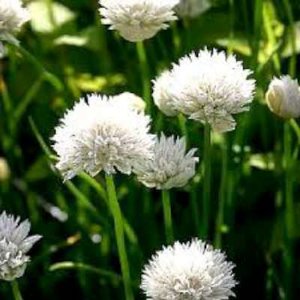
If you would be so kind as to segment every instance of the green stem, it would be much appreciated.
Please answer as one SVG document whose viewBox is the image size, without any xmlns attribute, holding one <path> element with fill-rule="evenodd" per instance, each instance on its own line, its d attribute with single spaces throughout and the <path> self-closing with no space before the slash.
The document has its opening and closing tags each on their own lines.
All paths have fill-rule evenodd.
<svg viewBox="0 0 300 300">
<path fill-rule="evenodd" d="M 121 268 L 124 286 L 125 290 L 126 300 L 134 300 L 131 284 L 129 266 L 126 249 L 125 245 L 124 232 L 124 226 L 121 209 L 117 198 L 115 186 L 113 178 L 111 175 L 106 175 L 107 194 L 110 208 L 113 216 L 114 222 L 116 239 Z"/>
<path fill-rule="evenodd" d="M 15 280 L 11 282 L 11 284 L 13 295 L 15 300 L 23 300 L 19 287 L 18 282 Z"/>
<path fill-rule="evenodd" d="M 144 44 L 142 41 L 136 43 L 136 48 L 140 66 L 141 71 L 142 75 L 143 87 L 143 97 L 146 102 L 147 106 L 147 111 L 151 113 L 151 87 L 150 74 L 145 47 L 144 48 Z"/>
<path fill-rule="evenodd" d="M 26 109 L 30 103 L 31 103 L 41 87 L 44 80 L 44 78 L 43 73 L 31 87 L 28 91 L 24 99 L 16 108 L 14 115 L 15 124 L 17 125 L 19 120 L 20 120 L 26 110 Z"/>
<path fill-rule="evenodd" d="M 222 168 L 221 181 L 219 197 L 219 205 L 217 219 L 216 223 L 215 240 L 215 247 L 220 248 L 222 247 L 222 234 L 224 222 L 224 215 L 226 199 L 226 194 L 228 183 L 227 184 L 228 170 L 228 154 L 227 141 L 226 139 L 225 144 L 222 148 Z"/>
<path fill-rule="evenodd" d="M 252 48 L 252 64 L 255 70 L 255 72 L 259 65 L 258 63 L 260 48 L 260 43 L 262 31 L 261 29 L 261 25 L 263 21 L 263 0 L 255 0 L 255 4 L 254 21 L 254 36 Z"/>
<path fill-rule="evenodd" d="M 290 126 L 288 122 L 285 122 L 284 127 L 284 150 L 285 172 L 285 195 L 286 215 L 285 214 L 286 221 L 286 227 L 289 240 L 292 236 L 294 225 L 294 221 L 293 217 L 294 213 L 293 194 L 293 175 L 291 174 L 292 156 L 291 141 L 291 137 Z"/>
<path fill-rule="evenodd" d="M 293 263 L 294 259 L 293 254 L 293 242 L 294 220 L 294 212 L 293 189 L 293 175 L 291 172 L 292 163 L 291 134 L 288 121 L 284 123 L 284 156 L 285 178 L 284 190 L 285 200 L 285 218 L 286 238 L 284 255 L 285 273 L 285 292 L 289 300 L 292 293 L 293 279 Z"/>
<path fill-rule="evenodd" d="M 196 234 L 200 239 L 202 234 L 201 230 L 200 215 L 199 208 L 198 197 L 196 188 L 193 188 L 191 192 L 190 198 L 191 204 L 191 208 L 193 217 L 196 230 Z"/>
<path fill-rule="evenodd" d="M 56 76 L 45 69 L 41 64 L 31 53 L 21 46 L 21 44 L 10 44 L 13 46 L 17 48 L 21 54 L 25 57 L 33 64 L 40 74 L 42 74 L 45 80 L 49 82 L 57 91 L 61 91 L 63 90 L 63 86 L 61 82 Z"/>
<path fill-rule="evenodd" d="M 297 56 L 296 35 L 294 18 L 293 14 L 293 10 L 289 0 L 283 0 L 283 2 L 287 15 L 290 27 L 290 35 L 292 52 L 292 56 L 290 62 L 289 68 L 289 72 L 292 78 L 295 77 L 296 73 L 297 61 Z"/>
<path fill-rule="evenodd" d="M 181 133 L 181 135 L 185 137 L 186 143 L 187 147 L 188 145 L 188 132 L 186 124 L 186 120 L 184 116 L 185 115 L 179 114 L 178 117 L 178 122 Z"/>
<path fill-rule="evenodd" d="M 210 127 L 207 123 L 205 126 L 204 133 L 204 152 L 203 157 L 204 161 L 203 184 L 203 196 L 202 219 L 203 223 L 202 234 L 203 239 L 208 237 L 209 226 L 210 214 L 210 208 L 211 186 L 211 131 Z"/>
<path fill-rule="evenodd" d="M 162 195 L 163 209 L 164 217 L 165 229 L 166 239 L 168 244 L 172 243 L 174 240 L 173 228 L 172 223 L 171 205 L 170 200 L 170 195 L 168 190 L 162 190 Z"/>
</svg>

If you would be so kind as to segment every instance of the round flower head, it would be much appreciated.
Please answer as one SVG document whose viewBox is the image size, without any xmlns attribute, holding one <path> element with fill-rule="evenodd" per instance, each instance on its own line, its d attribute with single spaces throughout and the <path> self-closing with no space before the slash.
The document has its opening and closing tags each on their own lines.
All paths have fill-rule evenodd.
<svg viewBox="0 0 300 300">
<path fill-rule="evenodd" d="M 184 137 L 180 139 L 173 136 L 167 138 L 162 134 L 159 140 L 157 139 L 154 149 L 154 155 L 152 159 L 146 160 L 137 165 L 135 169 L 135 172 L 139 181 L 149 188 L 164 189 L 170 189 L 176 187 L 184 187 L 195 174 L 195 168 L 198 158 L 194 156 L 196 149 L 192 149 L 186 155 L 186 145 Z"/>
<path fill-rule="evenodd" d="M 100 10 L 100 14 L 102 17 L 102 23 L 109 26 L 110 29 L 119 31 L 120 35 L 125 39 L 132 42 L 142 41 L 151 38 L 161 30 L 169 27 L 168 23 L 177 19 L 175 15 L 174 8 L 179 2 L 179 0 L 159 0 L 161 1 L 153 0 L 100 0 L 99 2 L 101 6 Z"/>
<path fill-rule="evenodd" d="M 179 4 L 176 6 L 175 10 L 177 14 L 181 17 L 189 17 L 194 18 L 203 13 L 211 7 L 211 5 L 210 0 L 181 0 Z"/>
<path fill-rule="evenodd" d="M 225 52 L 209 51 L 206 49 L 201 51 L 197 54 L 193 53 L 180 59 L 179 64 L 173 64 L 165 91 L 173 103 L 171 107 L 176 111 L 180 112 L 186 115 L 191 119 L 204 123 L 208 123 L 214 131 L 223 132 L 234 130 L 236 123 L 233 117 L 234 114 L 249 110 L 249 105 L 253 99 L 253 94 L 255 86 L 255 81 L 247 78 L 251 73 L 251 71 L 244 69 L 241 62 L 237 61 L 234 55 L 226 56 Z M 160 103 L 163 101 L 158 94 L 154 94 L 154 98 L 155 103 Z M 161 82 L 159 78 L 155 81 L 154 89 L 155 91 L 157 82 Z"/>
<path fill-rule="evenodd" d="M 144 268 L 142 277 L 141 288 L 149 300 L 226 300 L 231 296 L 235 296 L 232 289 L 237 283 L 234 278 L 233 271 L 234 265 L 230 262 L 226 262 L 226 256 L 219 250 L 215 250 L 210 246 L 201 241 L 196 239 L 187 243 L 181 243 L 177 242 L 172 246 L 165 247 L 154 255 L 149 262 Z"/>
<path fill-rule="evenodd" d="M 114 101 L 119 101 L 120 104 L 123 104 L 129 106 L 131 109 L 136 110 L 136 111 L 141 113 L 145 111 L 146 105 L 145 101 L 143 99 L 136 95 L 132 93 L 128 92 L 125 92 L 121 94 L 114 97 Z"/>
<path fill-rule="evenodd" d="M 271 82 L 268 89 L 266 96 L 266 100 L 269 107 L 271 111 L 280 117 L 287 119 L 292 118 L 296 118 L 300 117 L 300 89 L 297 80 L 292 80 L 290 76 L 282 76 L 279 78 L 274 78 Z"/>
<path fill-rule="evenodd" d="M 108 97 L 92 94 L 87 97 L 87 102 L 83 99 L 76 103 L 73 109 L 69 110 L 61 120 L 59 125 L 53 138 L 54 143 L 53 147 L 59 158 L 59 160 L 56 166 L 66 180 L 70 179 L 80 172 L 84 171 L 95 177 L 102 169 L 108 174 L 115 173 L 117 170 L 125 174 L 130 174 L 134 165 L 140 161 L 151 157 L 154 143 L 154 136 L 149 133 L 150 118 L 126 105 L 120 101 L 116 101 L 114 97 Z"/>
<path fill-rule="evenodd" d="M 13 43 L 17 42 L 13 36 L 13 33 L 19 30 L 22 25 L 29 20 L 29 14 L 27 10 L 22 6 L 22 2 L 19 0 L 1 0 L 0 3 L 0 40 L 8 41 Z"/>
<path fill-rule="evenodd" d="M 28 236 L 30 229 L 30 224 L 28 220 L 26 220 L 21 223 L 19 217 L 16 218 L 3 212 L 0 216 L 0 280 L 12 281 L 17 278 L 22 277 L 25 271 L 27 264 L 30 260 L 30 257 L 26 255 L 27 253 L 37 241 L 41 239 L 41 236 L 37 235 L 32 236 Z"/>
<path fill-rule="evenodd" d="M 171 83 L 172 77 L 171 78 L 171 73 L 169 71 L 165 71 L 155 80 L 152 82 L 154 83 L 153 88 L 153 95 L 154 101 L 156 105 L 165 115 L 170 116 L 174 116 L 178 114 L 177 110 L 174 106 L 174 102 L 168 88 Z"/>
</svg>

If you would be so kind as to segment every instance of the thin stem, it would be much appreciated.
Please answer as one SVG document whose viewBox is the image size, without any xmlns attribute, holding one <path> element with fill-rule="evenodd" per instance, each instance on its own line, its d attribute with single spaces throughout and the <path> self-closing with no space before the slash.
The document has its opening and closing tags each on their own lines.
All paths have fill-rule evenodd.
<svg viewBox="0 0 300 300">
<path fill-rule="evenodd" d="M 219 205 L 217 219 L 216 223 L 215 238 L 215 247 L 220 248 L 221 248 L 222 244 L 222 231 L 224 223 L 224 215 L 227 191 L 228 163 L 228 153 L 227 140 L 225 140 L 225 145 L 223 145 L 222 150 L 222 167 L 221 182 L 219 196 Z"/>
<path fill-rule="evenodd" d="M 181 135 L 185 137 L 186 143 L 188 147 L 188 132 L 186 124 L 186 120 L 184 116 L 185 115 L 179 114 L 178 117 L 178 122 L 181 133 Z"/>
<path fill-rule="evenodd" d="M 263 19 L 263 0 L 255 0 L 254 22 L 254 37 L 252 47 L 252 65 L 253 65 L 255 72 L 257 69 L 259 64 L 258 63 L 259 54 L 260 50 L 260 41 L 262 32 L 261 30 L 261 26 Z"/>
<path fill-rule="evenodd" d="M 293 189 L 293 174 L 291 174 L 292 159 L 291 138 L 291 134 L 288 121 L 284 123 L 284 157 L 285 179 L 284 189 L 285 201 L 285 221 L 286 235 L 285 250 L 283 256 L 285 267 L 285 290 L 288 300 L 292 292 L 293 278 L 293 259 L 294 261 L 293 253 L 294 251 L 292 238 L 293 240 L 294 222 L 294 212 Z"/>
<path fill-rule="evenodd" d="M 286 226 L 288 238 L 291 238 L 294 226 L 293 213 L 294 215 L 293 194 L 293 177 L 291 173 L 291 162 L 292 158 L 291 139 L 290 125 L 287 121 L 284 125 L 284 150 L 285 172 L 285 196 L 286 214 L 285 219 L 286 217 Z"/>
<path fill-rule="evenodd" d="M 136 48 L 140 66 L 141 71 L 142 75 L 143 87 L 143 97 L 146 102 L 147 106 L 147 111 L 151 113 L 151 87 L 150 74 L 145 47 L 144 48 L 144 44 L 142 41 L 136 43 Z"/>
<path fill-rule="evenodd" d="M 17 48 L 21 54 L 25 57 L 33 64 L 40 74 L 42 74 L 45 80 L 49 82 L 55 89 L 59 91 L 63 90 L 63 86 L 60 80 L 54 75 L 45 69 L 41 64 L 31 53 L 21 46 L 21 44 L 10 44 L 13 46 Z"/>
<path fill-rule="evenodd" d="M 190 198 L 191 206 L 192 213 L 196 230 L 196 233 L 199 238 L 201 238 L 201 230 L 200 215 L 198 199 L 197 190 L 194 188 L 193 187 Z"/>
<path fill-rule="evenodd" d="M 170 200 L 170 195 L 168 190 L 162 190 L 162 195 L 163 209 L 164 217 L 165 229 L 166 239 L 168 244 L 172 243 L 174 240 L 173 228 L 172 223 L 171 205 Z"/>
<path fill-rule="evenodd" d="M 283 0 L 283 2 L 287 15 L 290 27 L 290 37 L 292 52 L 292 56 L 290 61 L 289 70 L 291 77 L 295 77 L 297 64 L 297 56 L 296 35 L 294 18 L 293 14 L 293 10 L 289 0 Z"/>
<path fill-rule="evenodd" d="M 123 280 L 125 291 L 126 300 L 134 300 L 131 284 L 130 273 L 128 259 L 125 245 L 124 232 L 124 226 L 121 209 L 117 198 L 115 186 L 113 178 L 111 175 L 106 175 L 106 182 L 108 198 L 110 208 L 113 216 L 114 222 L 116 239 L 121 268 Z"/>
<path fill-rule="evenodd" d="M 15 300 L 23 300 L 22 296 L 20 291 L 18 282 L 15 280 L 11 282 L 11 284 L 13 295 Z"/>
<path fill-rule="evenodd" d="M 37 80 L 31 87 L 28 91 L 24 99 L 17 107 L 14 113 L 14 118 L 16 125 L 24 113 L 29 104 L 31 103 L 41 87 L 44 79 L 43 74 Z"/>
<path fill-rule="evenodd" d="M 203 238 L 207 238 L 209 229 L 210 212 L 210 208 L 211 186 L 211 131 L 210 127 L 207 123 L 205 126 L 204 132 L 205 130 L 204 137 L 204 152 L 203 157 L 204 161 L 203 184 L 203 198 L 202 217 L 203 225 L 202 232 Z"/>
</svg>

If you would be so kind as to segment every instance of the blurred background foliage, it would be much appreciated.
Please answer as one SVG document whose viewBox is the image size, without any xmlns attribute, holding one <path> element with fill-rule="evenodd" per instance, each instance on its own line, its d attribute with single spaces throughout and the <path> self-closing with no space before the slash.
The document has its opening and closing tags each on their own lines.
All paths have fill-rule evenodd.
<svg viewBox="0 0 300 300">
<path fill-rule="evenodd" d="M 0 61 L 0 138 L 0 208 L 31 220 L 34 233 L 42 234 L 45 238 L 32 250 L 32 261 L 20 283 L 25 299 L 96 299 L 123 299 L 123 291 L 113 231 L 113 222 L 106 204 L 106 192 L 85 175 L 63 184 L 55 169 L 47 151 L 59 117 L 81 96 L 94 92 L 113 94 L 127 90 L 142 95 L 141 71 L 134 44 L 121 39 L 117 34 L 101 25 L 96 0 L 40 0 L 26 1 L 33 19 L 18 36 L 24 47 L 40 61 L 45 68 L 59 78 L 60 83 L 54 85 L 43 79 L 38 69 L 15 49 L 8 47 L 7 55 Z M 300 289 L 299 263 L 300 211 L 299 187 L 300 179 L 299 149 L 300 141 L 299 127 L 295 124 L 291 129 L 294 160 L 291 172 L 294 183 L 294 229 L 289 239 L 294 244 L 294 253 L 287 253 L 284 226 L 284 204 L 282 190 L 284 183 L 284 172 L 282 164 L 283 144 L 283 121 L 272 115 L 265 104 L 264 95 L 268 84 L 274 75 L 290 73 L 299 78 L 300 28 L 300 0 L 214 0 L 210 10 L 193 20 L 181 20 L 145 43 L 151 79 L 181 56 L 204 47 L 224 49 L 235 54 L 252 70 L 257 81 L 257 92 L 251 111 L 240 116 L 236 132 L 213 136 L 213 195 L 212 210 L 217 216 L 222 156 L 227 151 L 229 174 L 226 190 L 225 218 L 222 227 L 222 248 L 236 264 L 236 276 L 240 283 L 236 291 L 237 299 L 299 299 Z M 138 290 L 141 268 L 150 255 L 164 244 L 163 218 L 159 192 L 146 190 L 131 177 L 117 175 L 118 194 L 126 222 L 126 238 L 136 299 L 145 299 Z M 176 239 L 185 240 L 197 235 L 197 226 L 202 223 L 194 202 L 200 201 L 202 176 L 197 175 L 189 186 L 182 190 L 171 192 Z M 153 107 L 153 131 L 164 131 L 168 134 L 182 134 L 175 119 L 164 117 Z M 187 120 L 189 145 L 199 147 L 200 160 L 203 141 L 203 129 L 200 125 Z M 0 283 L 0 299 L 11 299 L 11 291 L 7 283 Z M 210 242 L 214 241 L 215 216 L 211 221 Z M 292 274 L 286 274 L 285 264 L 292 264 Z M 104 183 L 101 174 L 96 180 Z"/>
</svg>

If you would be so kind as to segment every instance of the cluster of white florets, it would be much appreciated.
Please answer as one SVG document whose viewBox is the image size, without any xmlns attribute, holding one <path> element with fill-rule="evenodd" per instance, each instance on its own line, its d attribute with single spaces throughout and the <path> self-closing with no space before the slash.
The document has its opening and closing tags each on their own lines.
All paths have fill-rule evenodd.
<svg viewBox="0 0 300 300">
<path fill-rule="evenodd" d="M 188 182 L 195 174 L 196 170 L 195 169 L 198 158 L 194 156 L 197 149 L 192 149 L 186 154 L 186 143 L 184 138 L 176 138 L 172 136 L 168 138 L 163 134 L 158 138 L 154 147 L 154 154 L 152 159 L 142 161 L 142 162 L 135 167 L 135 172 L 139 181 L 149 188 L 164 189 L 168 189 L 185 186 Z"/>
<path fill-rule="evenodd" d="M 20 223 L 20 218 L 9 215 L 4 211 L 0 216 L 0 280 L 11 281 L 24 275 L 27 264 L 30 260 L 30 258 L 27 254 L 28 252 L 37 241 L 41 239 L 41 236 L 37 235 L 32 236 L 28 236 L 30 229 L 30 224 L 28 220 L 26 220 Z"/>
<path fill-rule="evenodd" d="M 252 71 L 243 68 L 242 63 L 236 60 L 235 56 L 231 55 L 227 56 L 225 52 L 216 50 L 210 51 L 206 49 L 197 53 L 193 53 L 180 59 L 178 64 L 173 64 L 171 71 L 166 71 L 154 81 L 153 95 L 154 101 L 159 108 L 168 115 L 174 115 L 179 112 L 182 113 L 192 119 L 211 126 L 213 130 L 220 132 L 232 131 L 236 125 L 233 115 L 248 110 L 253 97 L 255 85 L 255 81 L 248 78 Z"/>
<path fill-rule="evenodd" d="M 150 118 L 132 107 L 132 94 L 119 95 L 117 98 L 93 94 L 86 97 L 88 100 L 82 99 L 74 105 L 73 109 L 69 110 L 60 121 L 60 125 L 56 128 L 56 132 L 52 139 L 54 143 L 53 147 L 57 154 L 59 160 L 56 166 L 66 180 L 70 179 L 79 173 L 85 171 L 93 177 L 103 170 L 108 174 L 113 174 L 117 170 L 125 174 L 130 174 L 135 164 L 142 160 L 151 158 L 153 152 L 152 150 L 154 143 L 154 135 L 149 133 L 150 125 Z M 126 97 L 130 98 L 126 102 Z"/>
<path fill-rule="evenodd" d="M 179 0 L 162 0 L 158 1 L 148 0 L 100 0 L 100 14 L 102 18 L 102 23 L 110 26 L 109 28 L 113 30 L 117 30 L 124 39 L 133 42 L 140 41 L 151 38 L 161 30 L 169 27 L 168 23 L 177 19 L 175 15 L 174 7 L 179 3 Z"/>
<path fill-rule="evenodd" d="M 165 247 L 152 256 L 148 264 L 144 267 L 142 277 L 141 287 L 148 300 L 225 300 L 234 295 L 232 289 L 237 285 L 233 272 L 234 265 L 226 260 L 226 256 L 219 250 L 215 250 L 210 246 L 200 240 L 196 239 L 187 243 L 174 242 L 176 243 L 172 246 Z"/>
</svg>

